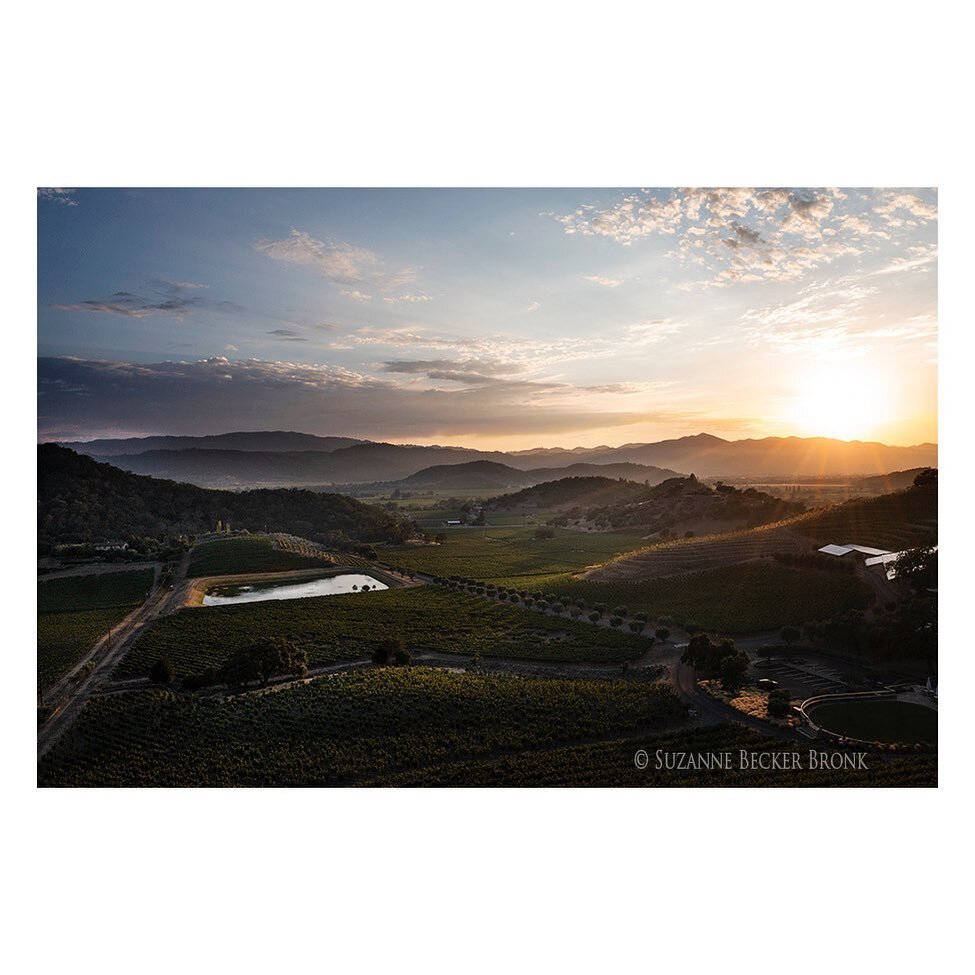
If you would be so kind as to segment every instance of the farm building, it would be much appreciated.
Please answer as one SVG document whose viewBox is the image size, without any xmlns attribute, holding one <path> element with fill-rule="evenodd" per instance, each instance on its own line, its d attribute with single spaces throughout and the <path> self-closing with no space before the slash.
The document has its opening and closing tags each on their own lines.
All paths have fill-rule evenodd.
<svg viewBox="0 0 975 975">
<path fill-rule="evenodd" d="M 896 576 L 896 562 L 905 553 L 902 551 L 894 552 L 858 545 L 843 545 L 829 544 L 817 549 L 821 553 L 841 557 L 845 556 L 852 552 L 857 552 L 867 556 L 864 563 L 868 567 L 880 565 L 885 567 L 888 580 L 893 580 Z M 938 550 L 936 545 L 933 550 Z"/>
</svg>

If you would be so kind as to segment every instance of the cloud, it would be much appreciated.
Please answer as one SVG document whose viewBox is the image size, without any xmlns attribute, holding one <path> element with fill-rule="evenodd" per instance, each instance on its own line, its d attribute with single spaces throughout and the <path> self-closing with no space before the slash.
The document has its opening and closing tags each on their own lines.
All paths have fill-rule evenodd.
<svg viewBox="0 0 975 975">
<path fill-rule="evenodd" d="M 307 337 L 301 335 L 296 331 L 292 329 L 278 328 L 277 329 L 269 330 L 267 334 L 280 338 L 286 341 L 292 341 L 303 342 L 308 341 Z"/>
<path fill-rule="evenodd" d="M 534 312 L 540 309 L 541 305 L 537 300 L 532 302 L 525 308 L 525 312 L 530 313 Z"/>
<path fill-rule="evenodd" d="M 432 300 L 431 296 L 421 293 L 412 293 L 410 294 L 404 294 L 397 296 L 387 296 L 382 299 L 385 303 L 412 303 L 427 302 Z"/>
<path fill-rule="evenodd" d="M 342 289 L 339 293 L 341 295 L 355 301 L 364 302 L 370 301 L 373 295 L 357 290 Z"/>
<path fill-rule="evenodd" d="M 276 261 L 310 267 L 329 280 L 339 284 L 356 285 L 367 283 L 384 290 L 395 290 L 415 281 L 418 268 L 406 267 L 391 271 L 385 269 L 381 257 L 370 250 L 337 240 L 319 240 L 304 232 L 292 227 L 289 237 L 277 240 L 261 240 L 254 244 L 254 249 Z M 355 300 L 368 300 L 364 295 Z M 356 291 L 356 297 L 363 294 Z"/>
<path fill-rule="evenodd" d="M 72 303 L 58 303 L 50 306 L 61 311 L 109 314 L 138 319 L 154 315 L 171 316 L 181 320 L 193 310 L 206 309 L 222 312 L 239 312 L 244 310 L 234 302 L 211 299 L 193 292 L 209 287 L 204 284 L 189 282 L 172 282 L 158 278 L 137 291 L 117 291 L 107 298 L 82 300 Z"/>
<path fill-rule="evenodd" d="M 883 191 L 880 201 L 851 195 L 837 188 L 816 189 L 686 188 L 667 192 L 646 190 L 626 195 L 610 207 L 582 206 L 567 215 L 552 214 L 567 234 L 607 237 L 628 248 L 647 238 L 671 238 L 675 244 L 668 256 L 699 272 L 699 280 L 682 282 L 680 288 L 723 287 L 757 281 L 791 281 L 804 277 L 815 268 L 871 251 L 901 228 L 912 229 L 937 218 L 937 208 L 911 192 Z M 605 284 L 594 275 L 586 279 Z"/>
<path fill-rule="evenodd" d="M 430 380 L 475 385 L 481 385 L 509 380 L 510 374 L 523 372 L 526 366 L 512 361 L 498 358 L 468 358 L 460 360 L 397 360 L 387 361 L 382 364 L 384 371 L 388 372 L 422 376 Z"/>
<path fill-rule="evenodd" d="M 640 402 L 627 393 L 628 409 L 616 409 L 613 392 L 589 393 L 571 385 L 487 376 L 494 381 L 464 385 L 451 378 L 451 389 L 424 388 L 369 376 L 331 364 L 305 364 L 219 356 L 188 362 L 136 363 L 60 357 L 39 358 L 39 436 L 62 438 L 122 434 L 224 432 L 229 429 L 295 429 L 316 433 L 342 433 L 373 438 L 435 438 L 469 434 L 507 436 L 570 434 L 593 429 L 674 419 L 678 412 Z M 431 373 L 441 371 L 432 359 L 422 365 Z M 459 364 L 443 362 L 449 372 Z M 421 368 L 402 363 L 398 368 Z"/>
<path fill-rule="evenodd" d="M 38 199 L 47 201 L 66 206 L 74 207 L 79 205 L 77 201 L 73 197 L 76 189 L 45 187 L 37 188 L 37 195 Z"/>
<path fill-rule="evenodd" d="M 749 345 L 790 355 L 834 359 L 843 359 L 863 356 L 885 344 L 921 340 L 928 342 L 937 335 L 935 316 L 926 314 L 911 317 L 903 321 L 889 322 L 883 293 L 878 287 L 843 278 L 804 288 L 795 300 L 747 310 L 741 315 L 738 333 Z"/>
<path fill-rule="evenodd" d="M 621 285 L 624 282 L 620 279 L 611 278 L 599 275 L 586 275 L 585 279 L 593 283 L 609 288 L 615 288 Z"/>
</svg>

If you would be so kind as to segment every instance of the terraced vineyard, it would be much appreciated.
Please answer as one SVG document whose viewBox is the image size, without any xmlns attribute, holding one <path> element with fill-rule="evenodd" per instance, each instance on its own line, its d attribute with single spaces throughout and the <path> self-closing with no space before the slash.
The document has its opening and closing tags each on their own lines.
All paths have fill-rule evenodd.
<svg viewBox="0 0 975 975">
<path fill-rule="evenodd" d="M 204 543 L 194 548 L 187 576 L 192 578 L 223 575 L 281 571 L 323 567 L 321 558 L 290 551 L 283 551 L 274 547 L 270 539 L 263 536 L 242 536 Z"/>
<path fill-rule="evenodd" d="M 447 532 L 447 541 L 442 545 L 385 547 L 382 551 L 382 560 L 420 572 L 440 576 L 461 575 L 498 583 L 506 583 L 515 578 L 522 579 L 556 573 L 578 571 L 644 545 L 639 532 L 586 533 L 557 529 L 553 538 L 535 539 L 535 528 L 457 528 Z"/>
<path fill-rule="evenodd" d="M 90 701 L 77 723 L 39 765 L 39 784 L 50 786 L 296 786 L 333 785 L 466 757 L 502 755 L 600 736 L 631 734 L 671 725 L 683 717 L 686 709 L 668 688 L 632 682 L 526 678 L 500 674 L 460 674 L 421 668 L 355 671 L 264 695 L 243 695 L 226 699 L 186 696 L 159 691 L 104 696 Z"/>
<path fill-rule="evenodd" d="M 187 608 L 151 623 L 118 667 L 116 677 L 144 677 L 156 659 L 168 656 L 180 678 L 219 668 L 234 650 L 260 639 L 281 636 L 307 651 L 309 666 L 371 656 L 379 641 L 391 636 L 401 637 L 412 652 L 423 650 L 540 660 L 618 662 L 634 658 L 646 650 L 646 641 L 633 635 L 518 609 L 469 595 L 428 586 L 412 589 L 392 589 L 364 594 L 335 595 L 287 601 Z"/>
<path fill-rule="evenodd" d="M 283 551 L 306 558 L 319 560 L 334 565 L 368 568 L 371 564 L 366 558 L 348 553 L 341 553 L 329 551 L 318 545 L 296 536 L 277 533 L 271 536 L 276 546 Z"/>
<path fill-rule="evenodd" d="M 42 690 L 54 684 L 80 661 L 100 637 L 142 602 L 152 583 L 153 571 L 149 569 L 53 579 L 38 583 L 38 632 L 37 671 L 38 689 Z"/>
<path fill-rule="evenodd" d="M 600 566 L 587 574 L 586 578 L 596 581 L 622 581 L 655 579 L 730 565 L 768 556 L 778 552 L 799 553 L 813 547 L 797 535 L 794 529 L 798 519 L 789 520 L 746 530 L 665 542 L 634 552 Z"/>
<path fill-rule="evenodd" d="M 512 755 L 496 760 L 474 759 L 380 777 L 363 784 L 388 786 L 533 787 L 854 787 L 935 787 L 937 783 L 937 758 L 932 755 L 909 755 L 893 758 L 870 755 L 867 760 L 868 770 L 809 770 L 807 752 L 799 750 L 801 769 L 771 771 L 738 769 L 740 750 L 750 753 L 787 752 L 796 748 L 794 743 L 766 737 L 739 726 L 725 725 L 717 728 L 675 732 L 633 741 L 608 741 Z M 668 752 L 703 753 L 732 752 L 732 770 L 686 771 L 656 769 L 656 751 Z M 648 753 L 649 767 L 641 771 L 635 767 L 634 756 L 640 747 Z"/>
</svg>

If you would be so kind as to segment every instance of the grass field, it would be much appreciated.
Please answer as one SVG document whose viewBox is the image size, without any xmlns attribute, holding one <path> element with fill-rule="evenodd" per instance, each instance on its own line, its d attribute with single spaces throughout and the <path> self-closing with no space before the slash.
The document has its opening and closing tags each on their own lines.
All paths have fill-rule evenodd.
<svg viewBox="0 0 975 975">
<path fill-rule="evenodd" d="M 937 711 L 920 705 L 894 701 L 851 702 L 817 704 L 811 716 L 813 721 L 829 731 L 849 737 L 869 741 L 916 743 L 920 742 L 933 743 L 937 741 Z"/>
<path fill-rule="evenodd" d="M 188 574 L 190 578 L 222 575 L 280 571 L 309 568 L 321 568 L 324 564 L 321 558 L 299 554 L 274 548 L 270 540 L 263 537 L 237 537 L 207 542 L 196 547 L 192 554 Z"/>
<path fill-rule="evenodd" d="M 54 786 L 296 786 L 330 785 L 463 758 L 508 754 L 606 735 L 623 735 L 671 725 L 683 717 L 685 709 L 669 689 L 635 682 L 526 678 L 500 674 L 459 674 L 422 668 L 355 671 L 265 695 L 244 695 L 224 700 L 150 691 L 92 699 L 76 724 L 39 765 L 39 784 Z"/>
<path fill-rule="evenodd" d="M 285 637 L 307 652 L 310 666 L 370 656 L 381 639 L 399 635 L 411 651 L 430 650 L 442 652 L 556 661 L 619 662 L 634 658 L 647 649 L 646 641 L 632 635 L 519 609 L 460 593 L 428 586 L 412 589 L 393 589 L 365 594 L 334 595 L 296 600 L 184 609 L 150 624 L 120 664 L 116 677 L 144 677 L 155 660 L 168 656 L 180 678 L 219 667 L 236 648 L 273 635 Z"/>
<path fill-rule="evenodd" d="M 38 628 L 37 673 L 38 689 L 43 690 L 55 683 L 73 668 L 99 638 L 144 600 L 153 578 L 152 569 L 66 577 L 38 582 Z"/>
<path fill-rule="evenodd" d="M 602 601 L 610 609 L 622 605 L 631 613 L 646 612 L 652 618 L 669 617 L 679 624 L 693 623 L 705 629 L 728 634 L 750 633 L 824 618 L 866 605 L 868 590 L 856 576 L 811 569 L 790 567 L 770 560 L 761 560 L 704 571 L 643 581 L 598 581 L 594 579 L 576 579 L 569 575 L 555 576 L 534 580 L 542 589 L 572 599 L 582 598 L 588 607 Z"/>
<path fill-rule="evenodd" d="M 637 532 L 587 533 L 556 529 L 554 538 L 534 539 L 535 528 L 514 527 L 472 528 L 447 530 L 447 540 L 443 545 L 390 547 L 382 549 L 382 559 L 388 563 L 439 576 L 461 575 L 503 584 L 510 580 L 577 571 L 646 544 Z"/>
</svg>

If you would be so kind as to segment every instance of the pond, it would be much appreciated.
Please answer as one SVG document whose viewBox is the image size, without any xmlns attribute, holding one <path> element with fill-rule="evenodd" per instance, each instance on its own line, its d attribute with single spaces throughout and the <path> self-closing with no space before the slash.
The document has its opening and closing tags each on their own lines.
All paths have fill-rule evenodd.
<svg viewBox="0 0 975 975">
<path fill-rule="evenodd" d="M 852 701 L 831 703 L 825 702 L 814 706 L 810 713 L 811 720 L 829 731 L 852 738 L 870 741 L 916 743 L 937 741 L 937 711 L 921 705 L 894 700 L 886 701 Z"/>
<path fill-rule="evenodd" d="M 326 595 L 386 590 L 388 586 L 372 577 L 361 573 L 348 573 L 330 577 L 288 582 L 272 582 L 221 586 L 206 593 L 203 599 L 203 606 L 213 606 L 272 600 L 287 600 Z"/>
</svg>

